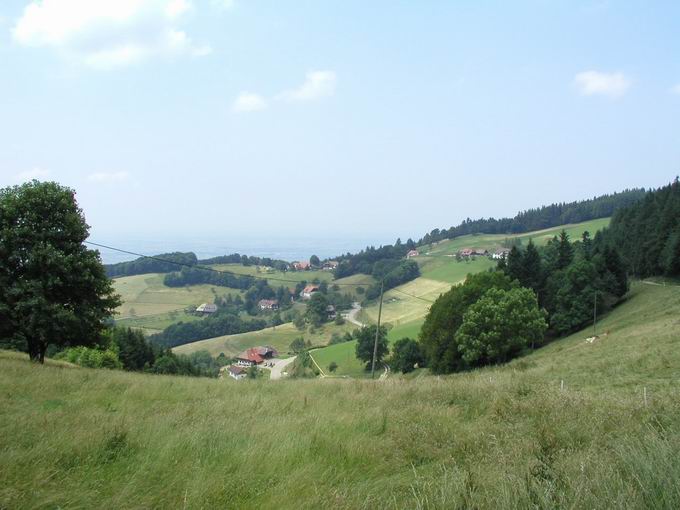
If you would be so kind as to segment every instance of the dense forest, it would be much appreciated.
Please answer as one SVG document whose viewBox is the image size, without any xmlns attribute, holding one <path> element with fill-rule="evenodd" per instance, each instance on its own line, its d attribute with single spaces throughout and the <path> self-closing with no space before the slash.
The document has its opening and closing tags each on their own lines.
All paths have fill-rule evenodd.
<svg viewBox="0 0 680 510">
<path fill-rule="evenodd" d="M 196 255 L 192 252 L 174 252 L 170 253 L 160 254 L 153 257 L 143 257 L 130 261 L 113 264 L 105 265 L 106 274 L 110 277 L 130 276 L 134 275 L 152 273 L 166 273 L 177 270 L 179 265 L 195 266 L 198 262 Z"/>
<path fill-rule="evenodd" d="M 610 242 L 618 247 L 629 271 L 636 276 L 643 277 L 657 275 L 680 276 L 680 184 L 677 177 L 673 183 L 653 191 L 648 192 L 643 199 L 632 205 L 617 212 L 613 217 L 610 227 L 603 234 Z"/>
<path fill-rule="evenodd" d="M 174 252 L 156 255 L 152 257 L 141 257 L 131 261 L 105 265 L 106 272 L 109 277 L 130 276 L 139 274 L 156 273 L 169 273 L 178 270 L 179 265 L 190 266 L 220 264 L 241 264 L 245 266 L 267 266 L 283 271 L 288 270 L 289 264 L 282 260 L 243 255 L 237 253 L 198 260 L 194 252 Z"/>
<path fill-rule="evenodd" d="M 217 313 L 202 320 L 188 323 L 182 322 L 171 325 L 160 333 L 150 336 L 149 340 L 155 344 L 166 347 L 173 347 L 208 338 L 241 333 L 263 329 L 268 325 L 267 321 L 260 319 L 244 320 L 232 311 L 225 311 Z"/>
<path fill-rule="evenodd" d="M 557 203 L 534 209 L 530 209 L 519 213 L 513 218 L 506 218 L 496 219 L 492 218 L 473 220 L 467 219 L 457 226 L 446 229 L 435 229 L 423 237 L 417 244 L 425 245 L 445 239 L 449 239 L 470 234 L 514 234 L 534 231 L 572 223 L 577 223 L 612 216 L 617 210 L 630 206 L 645 196 L 645 189 L 632 189 L 617 193 L 603 195 L 595 198 L 567 203 Z"/>
<path fill-rule="evenodd" d="M 348 253 L 336 258 L 340 262 L 335 272 L 336 277 L 340 278 L 359 273 L 374 274 L 376 263 L 401 259 L 412 249 L 435 242 L 470 234 L 513 234 L 533 231 L 571 223 L 576 223 L 610 216 L 620 209 L 634 204 L 645 196 L 645 189 L 633 189 L 575 202 L 554 204 L 518 213 L 514 218 L 466 220 L 459 225 L 448 229 L 434 229 L 416 243 L 410 239 L 404 244 L 398 239 L 394 245 L 387 245 L 376 248 L 371 246 L 355 254 Z"/>
</svg>

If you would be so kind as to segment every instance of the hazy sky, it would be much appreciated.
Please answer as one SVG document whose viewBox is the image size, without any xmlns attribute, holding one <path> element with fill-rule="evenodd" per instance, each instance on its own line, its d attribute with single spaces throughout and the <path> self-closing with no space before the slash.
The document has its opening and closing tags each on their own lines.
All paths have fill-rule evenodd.
<svg viewBox="0 0 680 510">
<path fill-rule="evenodd" d="M 476 1 L 88 0 L 3 0 L 0 6 L 0 187 L 30 178 L 53 179 L 75 188 L 96 240 L 131 238 L 221 237 L 370 238 L 418 237 L 435 227 L 447 227 L 469 217 L 514 215 L 516 211 L 556 201 L 573 200 L 634 186 L 654 187 L 669 182 L 680 170 L 680 2 L 547 0 L 480 2 Z"/>
</svg>

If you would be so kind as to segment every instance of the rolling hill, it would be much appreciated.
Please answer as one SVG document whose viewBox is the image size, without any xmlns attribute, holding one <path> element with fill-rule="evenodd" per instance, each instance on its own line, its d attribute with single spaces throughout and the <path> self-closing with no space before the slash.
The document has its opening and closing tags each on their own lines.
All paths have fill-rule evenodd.
<svg viewBox="0 0 680 510">
<path fill-rule="evenodd" d="M 225 507 L 264 508 L 676 508 L 680 506 L 680 405 L 677 400 L 680 359 L 680 287 L 635 283 L 628 300 L 604 317 L 599 326 L 607 335 L 588 343 L 589 328 L 508 364 L 450 376 L 392 376 L 384 381 L 333 379 L 270 382 L 197 379 L 75 368 L 49 363 L 43 367 L 30 364 L 21 354 L 0 352 L 0 404 L 3 409 L 0 440 L 0 508 L 59 507 L 156 508 L 204 508 Z"/>
</svg>

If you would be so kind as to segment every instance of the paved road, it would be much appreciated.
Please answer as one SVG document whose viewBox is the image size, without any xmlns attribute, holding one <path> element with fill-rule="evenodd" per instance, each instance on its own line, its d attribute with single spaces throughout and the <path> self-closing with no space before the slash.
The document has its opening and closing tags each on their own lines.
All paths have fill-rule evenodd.
<svg viewBox="0 0 680 510">
<path fill-rule="evenodd" d="M 356 319 L 356 317 L 362 308 L 358 302 L 354 302 L 352 306 L 352 310 L 346 315 L 346 319 L 351 323 L 356 325 L 360 327 L 364 327 L 364 324 Z"/>
<path fill-rule="evenodd" d="M 270 368 L 270 380 L 276 380 L 283 378 L 283 373 L 286 369 L 297 357 L 295 356 L 289 358 L 283 359 L 279 359 L 274 362 L 274 366 Z"/>
</svg>

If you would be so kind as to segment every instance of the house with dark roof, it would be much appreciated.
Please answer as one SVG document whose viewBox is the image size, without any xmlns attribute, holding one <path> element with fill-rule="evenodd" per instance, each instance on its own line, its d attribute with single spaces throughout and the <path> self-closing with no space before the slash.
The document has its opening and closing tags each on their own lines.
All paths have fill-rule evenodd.
<svg viewBox="0 0 680 510">
<path fill-rule="evenodd" d="M 263 299 L 259 301 L 258 305 L 261 310 L 278 310 L 279 308 L 279 301 L 275 299 Z"/>
<path fill-rule="evenodd" d="M 232 365 L 230 365 L 227 369 L 229 376 L 236 380 L 243 379 L 247 377 L 247 371 L 244 367 Z"/>
<path fill-rule="evenodd" d="M 304 299 L 310 299 L 314 293 L 319 291 L 319 285 L 308 285 L 301 291 L 300 296 Z"/>
<path fill-rule="evenodd" d="M 419 254 L 420 253 L 416 250 L 411 250 L 406 254 L 406 258 L 408 259 L 413 257 L 417 257 Z"/>
<path fill-rule="evenodd" d="M 213 304 L 204 303 L 200 305 L 195 310 L 196 314 L 207 315 L 214 313 L 217 311 L 217 305 Z"/>
<path fill-rule="evenodd" d="M 278 353 L 276 350 L 268 346 L 260 346 L 247 349 L 235 357 L 238 365 L 243 367 L 247 367 L 261 364 L 266 360 L 276 357 Z"/>
</svg>

